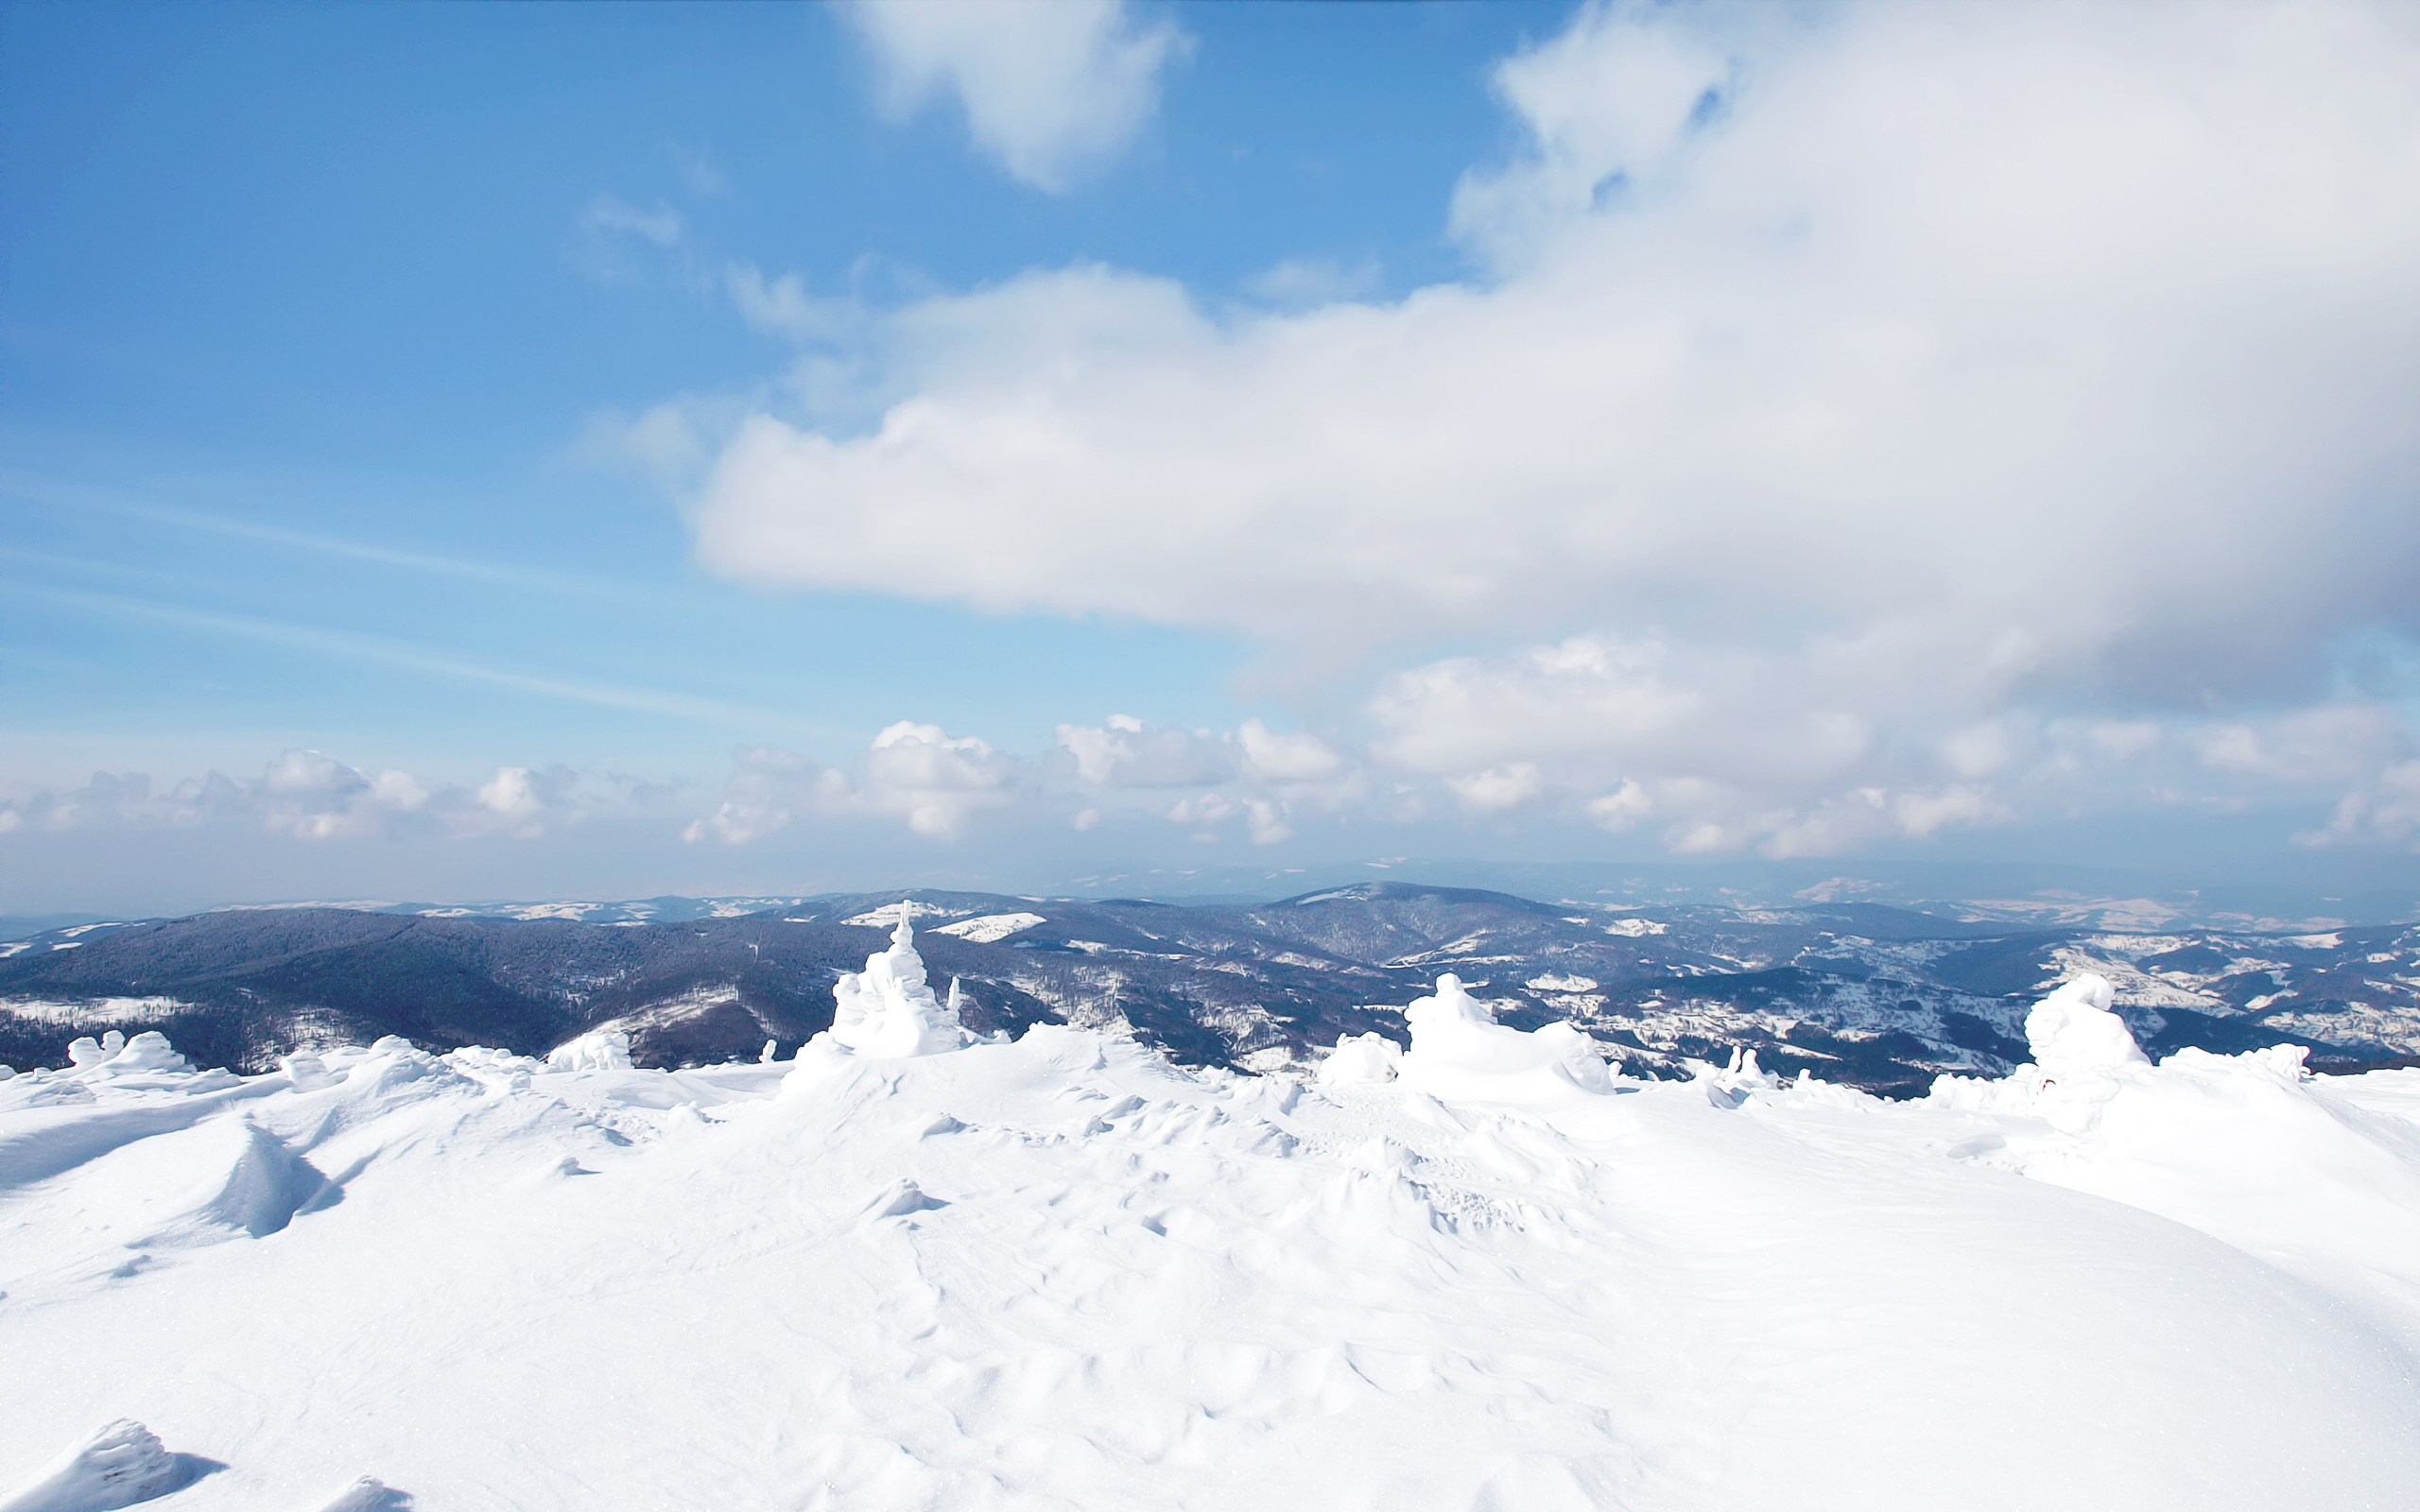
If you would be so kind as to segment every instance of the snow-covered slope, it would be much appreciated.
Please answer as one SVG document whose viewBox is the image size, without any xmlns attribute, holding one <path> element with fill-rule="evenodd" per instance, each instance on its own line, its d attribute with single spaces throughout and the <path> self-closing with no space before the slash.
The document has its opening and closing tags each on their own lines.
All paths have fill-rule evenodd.
<svg viewBox="0 0 2420 1512">
<path fill-rule="evenodd" d="M 1608 1076 L 1578 1035 L 1519 1034 L 1452 986 L 1411 1017 L 1413 1046 L 1317 1085 L 1178 1067 L 1136 1042 L 1059 1024 L 977 1040 L 927 988 L 905 932 L 845 986 L 860 1013 L 787 1060 L 683 1072 L 566 1068 L 492 1051 L 433 1057 L 392 1039 L 250 1077 L 189 1070 L 154 1036 L 0 1089 L 0 1486 L 33 1488 L 101 1425 L 144 1424 L 190 1471 L 162 1508 L 316 1509 L 360 1475 L 359 1505 L 514 1508 L 2399 1508 L 2420 1475 L 2420 1072 L 2309 1080 L 2288 1054 L 2143 1060 L 2088 982 L 2033 1015 L 2035 1065 L 1901 1104 L 1738 1066 L 1685 1083 Z"/>
</svg>

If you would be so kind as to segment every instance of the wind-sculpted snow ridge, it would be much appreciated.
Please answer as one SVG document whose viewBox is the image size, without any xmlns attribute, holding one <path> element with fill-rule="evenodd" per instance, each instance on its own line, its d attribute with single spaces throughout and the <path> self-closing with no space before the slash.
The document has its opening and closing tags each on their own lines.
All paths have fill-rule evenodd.
<svg viewBox="0 0 2420 1512">
<path fill-rule="evenodd" d="M 142 1423 L 122 1419 L 103 1425 L 0 1500 L 0 1512 L 110 1512 L 161 1497 L 184 1486 L 192 1477 L 192 1469 Z"/>
<path fill-rule="evenodd" d="M 794 1060 L 671 1072 L 474 1048 L 433 1057 L 398 1039 L 319 1053 L 260 1076 L 196 1071 L 147 1042 L 0 1084 L 0 1486 L 38 1490 L 95 1422 L 124 1418 L 123 1445 L 176 1444 L 215 1468 L 159 1503 L 179 1512 L 369 1507 L 953 1509 L 1349 1509 L 1705 1512 L 1745 1507 L 1914 1509 L 2405 1507 L 2420 1471 L 2420 1071 L 2315 1080 L 2276 1056 L 2142 1057 L 2082 978 L 2035 1009 L 2032 1065 L 1903 1103 L 1762 1071 L 1746 1050 L 1685 1081 L 1634 1081 L 1556 1032 L 1515 1032 L 1449 977 L 1409 1011 L 1412 1046 L 1348 1037 L 1313 1085 L 1176 1065 L 1133 1040 L 1056 1025 L 977 1040 L 931 990 L 904 921 L 890 947 L 837 987 L 843 1021 Z"/>
</svg>

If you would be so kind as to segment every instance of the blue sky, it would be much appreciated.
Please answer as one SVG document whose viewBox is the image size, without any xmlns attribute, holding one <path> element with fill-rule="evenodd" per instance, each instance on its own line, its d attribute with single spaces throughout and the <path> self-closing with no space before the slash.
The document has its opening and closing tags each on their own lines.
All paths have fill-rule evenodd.
<svg viewBox="0 0 2420 1512">
<path fill-rule="evenodd" d="M 1517 859 L 2056 857 L 2208 876 L 2415 877 L 2415 378 L 2414 27 L 2394 8 L 2014 16 L 1952 7 L 1146 6 L 1048 0 L 1031 7 L 9 7 L 0 29 L 0 911 L 152 908 L 325 894 L 433 897 L 839 886 L 932 875 L 1013 886 L 1125 864 L 1295 864 L 1410 851 Z"/>
</svg>

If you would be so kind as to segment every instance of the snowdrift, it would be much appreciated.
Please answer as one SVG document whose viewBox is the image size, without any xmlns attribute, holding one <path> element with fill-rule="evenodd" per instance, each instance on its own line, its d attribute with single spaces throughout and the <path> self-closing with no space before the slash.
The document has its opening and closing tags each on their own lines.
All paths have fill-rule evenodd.
<svg viewBox="0 0 2420 1512">
<path fill-rule="evenodd" d="M 1312 1085 L 1177 1068 L 1139 1045 L 1068 1027 L 978 1041 L 931 990 L 904 920 L 889 948 L 836 988 L 841 1016 L 793 1062 L 643 1072 L 596 1043 L 541 1060 L 490 1050 L 430 1056 L 397 1039 L 296 1057 L 267 1076 L 197 1071 L 147 1036 L 0 1085 L 0 1509 L 443 1507 L 1638 1509 L 2403 1507 L 2420 1468 L 2420 1073 L 2317 1081 L 2279 1056 L 2142 1057 L 2094 980 L 2079 977 L 2035 1010 L 2031 1067 L 1898 1105 L 1736 1061 L 1685 1083 L 1622 1078 L 1573 1030 L 1512 1031 L 1450 976 L 1407 1012 L 1412 1044 L 1348 1040 Z"/>
</svg>

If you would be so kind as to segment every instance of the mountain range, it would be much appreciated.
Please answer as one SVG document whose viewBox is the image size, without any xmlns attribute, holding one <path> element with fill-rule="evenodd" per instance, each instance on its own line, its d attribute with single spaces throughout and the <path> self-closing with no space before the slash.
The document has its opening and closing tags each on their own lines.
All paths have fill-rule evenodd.
<svg viewBox="0 0 2420 1512">
<path fill-rule="evenodd" d="M 1182 1062 L 1259 1073 L 1306 1071 L 1340 1034 L 1406 1037 L 1400 1008 L 1449 971 L 1518 1028 L 1572 1020 L 1638 1074 L 1672 1075 L 1744 1046 L 1768 1069 L 1906 1096 L 1944 1072 L 1998 1075 L 2024 1059 L 2023 1016 L 2044 989 L 2083 970 L 2116 983 L 2120 1012 L 2154 1055 L 2189 1045 L 2229 1053 L 2278 1043 L 2307 1045 L 2314 1068 L 2348 1071 L 2402 1063 L 2420 1052 L 2420 926 L 2394 922 L 2295 934 L 2204 926 L 2134 930 L 1975 917 L 1844 900 L 1774 907 L 1618 903 L 1368 881 L 1259 904 L 1041 898 L 922 889 L 815 897 L 525 904 L 379 912 L 360 905 L 229 910 L 169 919 L 66 924 L 0 947 L 0 1063 L 59 1065 L 75 1037 L 158 1028 L 204 1063 L 257 1071 L 292 1049 L 399 1035 L 433 1050 L 476 1043 L 532 1055 L 601 1025 L 627 1030 L 639 1063 L 673 1067 L 786 1053 L 831 1022 L 831 982 L 878 950 L 905 905 L 936 981 L 958 980 L 969 1026 L 987 1032 L 1060 1022 L 1132 1036 Z"/>
</svg>

